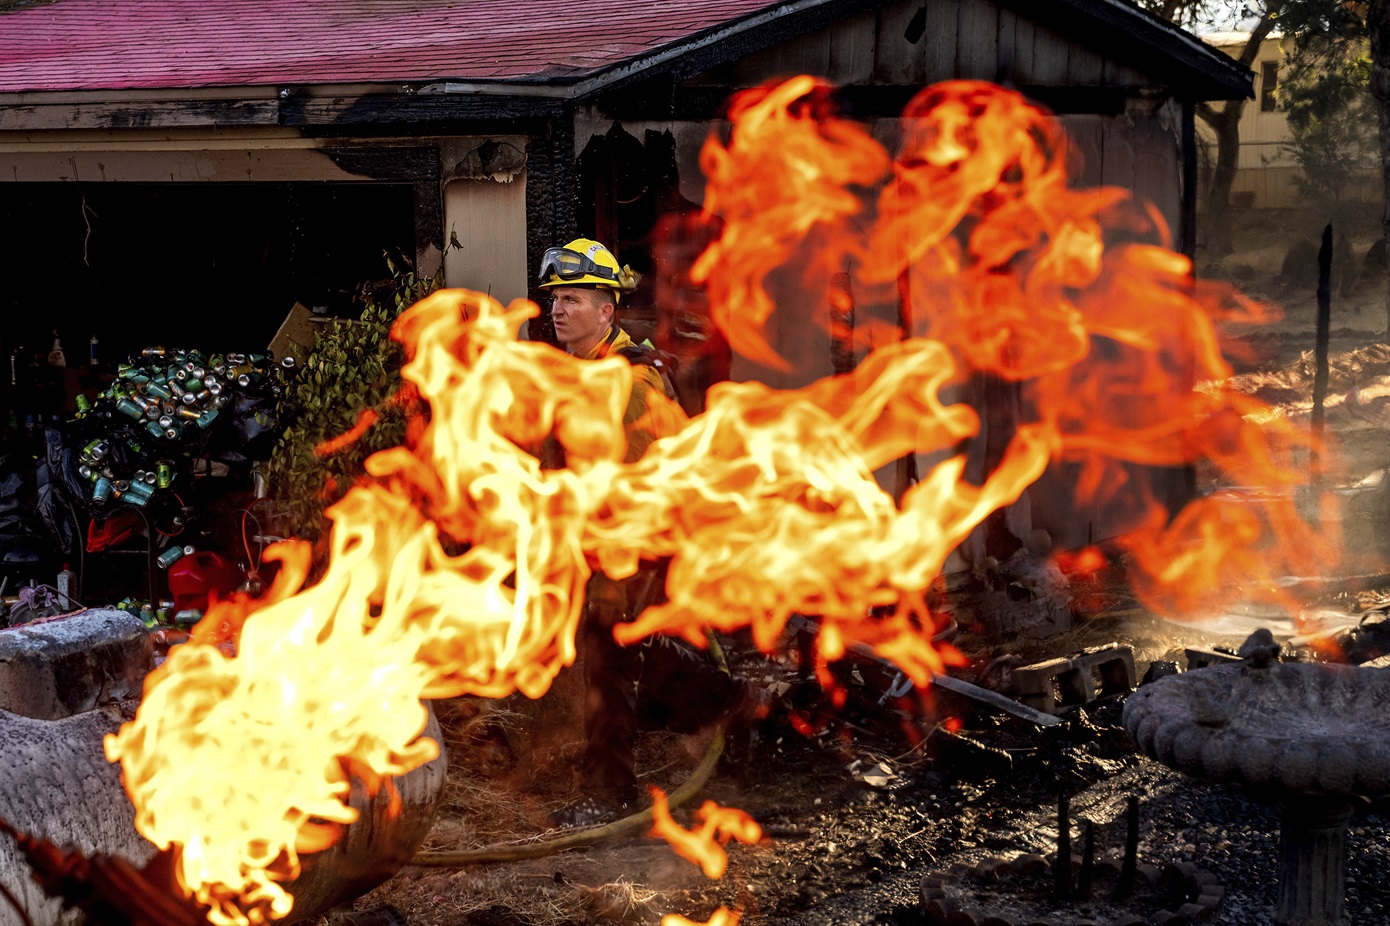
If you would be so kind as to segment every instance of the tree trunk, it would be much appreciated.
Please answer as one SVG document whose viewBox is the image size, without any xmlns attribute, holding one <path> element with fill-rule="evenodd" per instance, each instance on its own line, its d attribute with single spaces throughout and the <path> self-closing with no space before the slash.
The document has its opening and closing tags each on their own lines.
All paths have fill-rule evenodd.
<svg viewBox="0 0 1390 926">
<path fill-rule="evenodd" d="M 1240 145 L 1239 124 L 1245 101 L 1227 101 L 1221 110 L 1208 109 L 1205 119 L 1217 137 L 1217 152 L 1209 198 L 1207 251 L 1212 258 L 1223 257 L 1233 251 L 1231 203 L 1231 194 L 1239 162 Z"/>
<path fill-rule="evenodd" d="M 1246 100 L 1228 100 L 1220 110 L 1208 104 L 1200 104 L 1196 112 L 1212 129 L 1217 138 L 1217 153 L 1208 205 L 1208 251 L 1213 258 L 1220 258 L 1231 252 L 1233 245 L 1232 236 L 1230 196 L 1239 163 L 1240 143 L 1239 124 Z M 1265 0 L 1261 16 L 1236 61 L 1249 68 L 1257 56 L 1264 39 L 1274 30 L 1289 0 Z"/>
<path fill-rule="evenodd" d="M 1385 189 L 1382 214 L 1382 229 L 1390 237 L 1390 2 L 1386 0 L 1372 0 L 1367 15 L 1367 23 L 1371 38 L 1372 60 L 1371 86 L 1378 114 L 1380 150 L 1383 182 Z M 1390 271 L 1387 275 L 1386 307 L 1387 313 L 1387 333 L 1390 333 Z M 1387 253 L 1387 265 L 1390 266 L 1390 253 Z"/>
<path fill-rule="evenodd" d="M 120 767 L 106 761 L 101 743 L 105 734 L 115 733 L 124 719 L 114 711 L 89 711 L 56 721 L 32 719 L 0 711 L 0 789 L 6 796 L 0 814 L 15 828 L 63 847 L 72 843 L 88 853 L 95 851 L 123 857 L 140 868 L 156 851 L 134 828 L 134 811 L 120 783 Z M 8 837 L 0 837 L 0 881 L 18 898 L 35 926 L 75 926 L 82 921 L 77 911 L 65 910 L 35 883 L 20 851 Z M 0 926 L 20 926 L 21 920 L 9 904 L 0 901 Z"/>
</svg>

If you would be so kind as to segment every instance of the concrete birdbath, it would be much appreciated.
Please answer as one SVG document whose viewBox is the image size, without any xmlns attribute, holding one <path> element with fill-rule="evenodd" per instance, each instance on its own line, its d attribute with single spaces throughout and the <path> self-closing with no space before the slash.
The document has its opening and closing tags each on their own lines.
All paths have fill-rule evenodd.
<svg viewBox="0 0 1390 926">
<path fill-rule="evenodd" d="M 1246 660 L 1170 676 L 1145 686 L 1130 697 L 1124 711 L 1124 725 L 1142 752 L 1170 767 L 1195 777 L 1247 786 L 1256 795 L 1276 799 L 1281 806 L 1276 921 L 1287 926 L 1335 926 L 1346 922 L 1344 892 L 1345 835 L 1356 802 L 1390 793 L 1390 671 L 1352 666 L 1277 662 L 1278 646 L 1268 631 L 1257 631 L 1240 650 Z"/>
</svg>

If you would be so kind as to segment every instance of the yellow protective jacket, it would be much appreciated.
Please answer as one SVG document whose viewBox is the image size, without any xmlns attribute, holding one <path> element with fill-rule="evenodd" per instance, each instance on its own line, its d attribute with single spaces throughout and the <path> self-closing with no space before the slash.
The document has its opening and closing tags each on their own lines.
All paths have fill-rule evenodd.
<svg viewBox="0 0 1390 926">
<path fill-rule="evenodd" d="M 658 403 L 658 408 L 653 409 L 650 397 L 654 393 L 665 398 L 665 386 L 659 372 L 649 364 L 633 363 L 633 385 L 623 420 L 623 425 L 627 435 L 628 445 L 625 462 L 633 462 L 640 458 L 656 438 L 675 433 L 683 423 L 684 416 L 673 403 Z M 635 343 L 627 332 L 616 326 L 583 359 L 600 359 L 610 356 Z"/>
</svg>

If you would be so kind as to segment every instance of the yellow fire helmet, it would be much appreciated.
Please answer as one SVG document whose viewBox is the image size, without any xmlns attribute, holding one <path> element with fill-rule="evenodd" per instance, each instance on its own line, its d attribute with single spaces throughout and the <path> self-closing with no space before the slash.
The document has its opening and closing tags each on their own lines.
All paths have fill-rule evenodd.
<svg viewBox="0 0 1390 926">
<path fill-rule="evenodd" d="M 612 253 L 602 244 L 591 239 L 579 238 L 562 247 L 549 248 L 543 255 L 538 276 L 542 289 L 564 286 L 586 286 L 603 287 L 612 291 L 615 303 L 619 301 L 621 293 L 635 290 L 639 276 L 626 265 L 620 266 Z"/>
</svg>

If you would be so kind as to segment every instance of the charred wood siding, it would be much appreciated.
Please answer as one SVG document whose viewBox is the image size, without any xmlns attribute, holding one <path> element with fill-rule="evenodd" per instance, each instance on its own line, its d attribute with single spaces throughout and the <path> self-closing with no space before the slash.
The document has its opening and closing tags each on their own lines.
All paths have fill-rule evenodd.
<svg viewBox="0 0 1390 926">
<path fill-rule="evenodd" d="M 190 126 L 277 125 L 278 106 L 276 100 L 236 100 L 217 100 L 144 101 L 125 103 L 93 102 L 46 103 L 0 106 L 0 131 L 13 130 L 34 131 L 54 129 L 117 129 L 172 128 Z"/>
<path fill-rule="evenodd" d="M 734 67 L 733 76 L 738 85 L 750 86 L 779 75 L 810 72 L 840 85 L 857 84 L 920 86 L 947 79 L 979 79 L 1017 86 L 1134 87 L 1164 82 L 1157 74 L 1140 72 L 1122 61 L 1045 24 L 987 0 L 911 0 L 868 11 L 747 58 Z M 702 83 L 725 76 L 709 74 L 692 83 Z"/>
<path fill-rule="evenodd" d="M 0 105 L 0 130 L 31 131 L 53 129 L 161 129 L 203 127 L 232 128 L 266 126 L 287 126 L 303 129 L 307 135 L 364 134 L 375 131 L 398 133 L 411 127 L 429 125 L 431 133 L 444 134 L 454 125 L 467 125 L 467 134 L 503 133 L 516 130 L 517 120 L 534 120 L 554 115 L 563 109 L 558 102 L 502 96 L 481 97 L 469 94 L 409 94 L 387 93 L 304 98 L 291 92 L 271 99 L 172 99 L 90 100 Z"/>
<path fill-rule="evenodd" d="M 538 267 L 545 249 L 577 238 L 576 201 L 578 185 L 574 153 L 573 113 L 551 121 L 546 132 L 533 136 L 526 152 L 527 171 L 526 190 L 527 268 Z M 531 339 L 555 343 L 554 330 L 547 311 L 543 311 L 540 317 L 530 322 L 529 330 Z M 529 297 L 544 307 L 548 302 L 532 280 Z"/>
<path fill-rule="evenodd" d="M 1182 187 L 1183 167 L 1179 149 L 1181 112 L 1175 111 L 1142 115 L 1132 114 L 1121 118 L 1081 114 L 1060 117 L 1069 140 L 1069 168 L 1074 181 L 1083 186 L 1113 186 L 1130 190 L 1137 199 L 1154 203 L 1175 229 L 1182 216 Z"/>
</svg>

